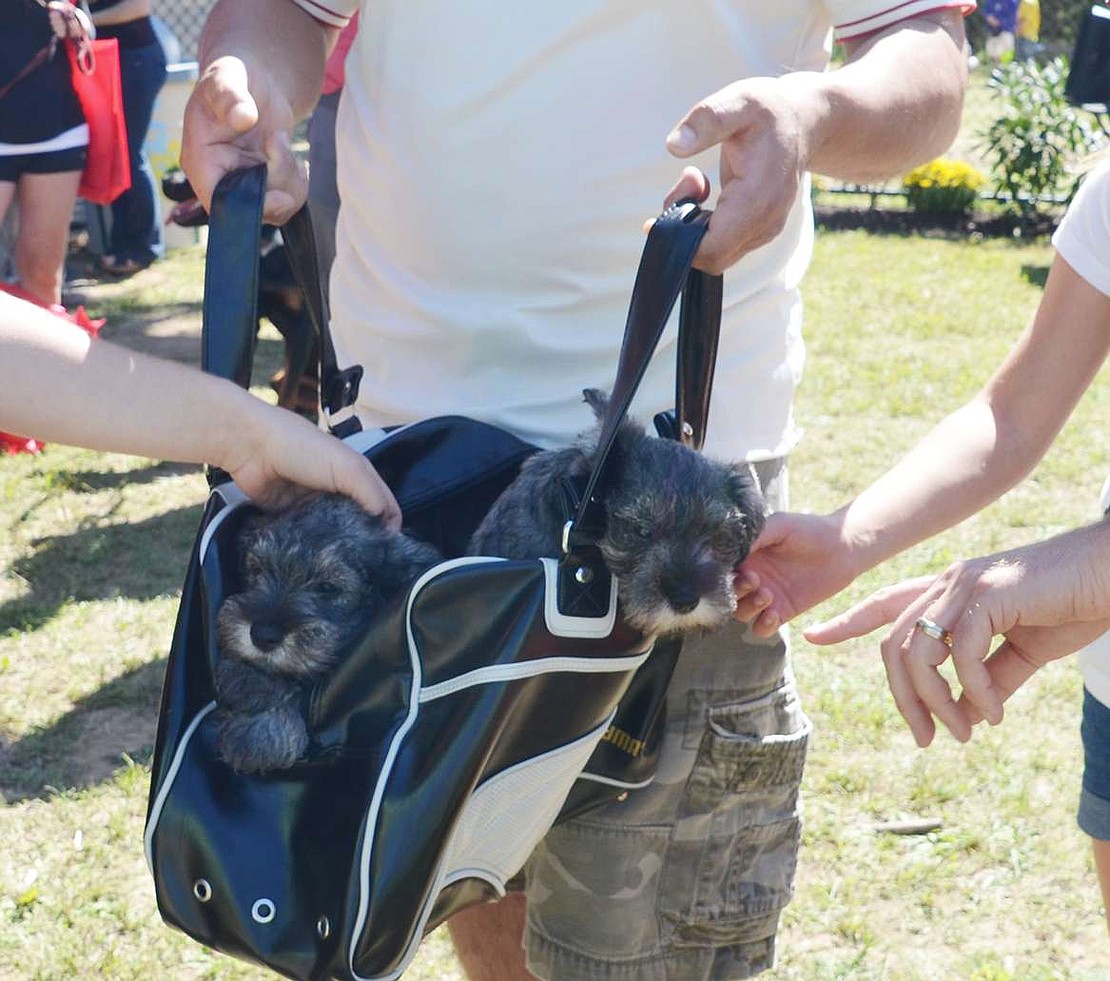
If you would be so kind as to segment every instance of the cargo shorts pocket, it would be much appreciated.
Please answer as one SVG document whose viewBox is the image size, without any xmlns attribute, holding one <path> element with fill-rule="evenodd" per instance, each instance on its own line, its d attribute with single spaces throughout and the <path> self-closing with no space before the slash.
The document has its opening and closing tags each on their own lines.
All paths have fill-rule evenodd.
<svg viewBox="0 0 1110 981">
<path fill-rule="evenodd" d="M 787 685 L 753 701 L 711 706 L 666 856 L 665 881 L 660 890 L 660 913 L 671 925 L 673 943 L 732 947 L 773 938 L 779 913 L 791 898 L 800 834 L 798 794 L 812 724 L 802 712 L 794 685 Z"/>
</svg>

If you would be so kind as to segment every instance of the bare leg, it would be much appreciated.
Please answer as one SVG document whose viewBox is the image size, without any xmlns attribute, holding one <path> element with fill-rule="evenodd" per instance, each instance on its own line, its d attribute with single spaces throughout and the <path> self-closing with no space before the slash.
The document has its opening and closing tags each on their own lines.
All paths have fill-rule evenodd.
<svg viewBox="0 0 1110 981">
<path fill-rule="evenodd" d="M 1092 839 L 1093 850 L 1097 873 L 1102 895 L 1104 911 L 1107 921 L 1108 930 L 1110 927 L 1110 841 L 1097 839 Z"/>
<path fill-rule="evenodd" d="M 455 914 L 448 922 L 449 931 L 459 960 L 469 981 L 537 981 L 525 966 L 525 956 L 522 944 L 526 908 L 523 894 L 513 893 L 497 903 L 474 906 Z"/>
<path fill-rule="evenodd" d="M 46 303 L 60 304 L 64 260 L 68 245 L 68 232 L 81 175 L 79 171 L 49 174 L 23 174 L 19 182 L 20 227 L 16 246 L 16 260 L 22 287 Z"/>
</svg>

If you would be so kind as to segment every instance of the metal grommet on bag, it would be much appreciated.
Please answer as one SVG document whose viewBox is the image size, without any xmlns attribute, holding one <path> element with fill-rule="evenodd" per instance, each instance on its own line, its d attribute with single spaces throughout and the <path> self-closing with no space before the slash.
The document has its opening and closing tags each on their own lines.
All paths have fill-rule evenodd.
<svg viewBox="0 0 1110 981">
<path fill-rule="evenodd" d="M 265 898 L 259 898 L 253 905 L 251 911 L 252 918 L 257 922 L 261 924 L 265 924 L 271 922 L 274 918 L 276 914 L 276 907 L 272 900 Z"/>
<path fill-rule="evenodd" d="M 586 566 L 581 566 L 574 572 L 574 577 L 577 582 L 582 585 L 587 585 L 593 580 L 594 576 L 593 570 Z"/>
<path fill-rule="evenodd" d="M 316 925 L 316 931 L 321 940 L 326 940 L 330 935 L 330 922 L 327 916 L 320 916 Z"/>
<path fill-rule="evenodd" d="M 210 883 L 205 879 L 202 878 L 195 881 L 193 885 L 193 893 L 197 900 L 202 903 L 208 903 L 212 897 L 212 889 Z"/>
</svg>

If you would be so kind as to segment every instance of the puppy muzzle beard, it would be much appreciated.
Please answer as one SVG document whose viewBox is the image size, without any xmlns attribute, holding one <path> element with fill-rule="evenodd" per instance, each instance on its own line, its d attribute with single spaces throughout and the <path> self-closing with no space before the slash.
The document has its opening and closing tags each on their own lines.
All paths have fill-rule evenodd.
<svg viewBox="0 0 1110 981">
<path fill-rule="evenodd" d="M 699 632 L 721 627 L 732 612 L 702 595 L 693 606 L 680 611 L 668 602 L 662 602 L 650 608 L 625 611 L 625 618 L 629 625 L 648 636 L 663 636 Z"/>
</svg>

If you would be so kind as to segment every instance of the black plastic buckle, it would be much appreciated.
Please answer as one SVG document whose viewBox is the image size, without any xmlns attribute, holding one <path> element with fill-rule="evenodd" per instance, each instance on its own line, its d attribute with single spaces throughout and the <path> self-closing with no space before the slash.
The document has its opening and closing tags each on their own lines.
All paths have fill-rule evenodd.
<svg viewBox="0 0 1110 981">
<path fill-rule="evenodd" d="M 322 405 L 327 412 L 334 414 L 354 404 L 357 400 L 360 385 L 363 374 L 363 369 L 361 365 L 355 365 L 339 371 L 329 379 L 322 394 Z"/>
</svg>

